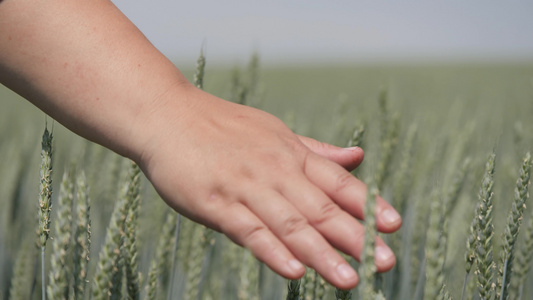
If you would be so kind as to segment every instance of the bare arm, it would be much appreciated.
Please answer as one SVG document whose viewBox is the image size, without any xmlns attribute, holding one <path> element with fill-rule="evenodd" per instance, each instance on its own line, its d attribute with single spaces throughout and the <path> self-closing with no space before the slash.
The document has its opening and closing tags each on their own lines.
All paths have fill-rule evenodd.
<svg viewBox="0 0 533 300">
<path fill-rule="evenodd" d="M 239 244 L 249 248 L 257 257 L 282 276 L 296 278 L 304 274 L 301 262 L 317 270 L 327 281 L 341 288 L 351 288 L 357 284 L 357 276 L 335 249 L 359 258 L 362 246 L 363 226 L 353 217 L 362 218 L 366 186 L 344 169 L 354 169 L 364 158 L 360 148 L 342 149 L 293 134 L 280 120 L 262 111 L 228 102 L 194 88 L 171 62 L 163 56 L 113 4 L 106 0 L 50 0 L 46 1 L 4 0 L 0 5 L 0 81 L 75 132 L 136 161 L 165 201 L 180 213 L 223 233 Z M 383 232 L 394 232 L 402 224 L 398 214 L 382 199 L 378 199 L 378 229 Z M 389 270 L 394 264 L 395 258 L 389 248 L 379 239 L 376 263 L 379 271 Z"/>
</svg>

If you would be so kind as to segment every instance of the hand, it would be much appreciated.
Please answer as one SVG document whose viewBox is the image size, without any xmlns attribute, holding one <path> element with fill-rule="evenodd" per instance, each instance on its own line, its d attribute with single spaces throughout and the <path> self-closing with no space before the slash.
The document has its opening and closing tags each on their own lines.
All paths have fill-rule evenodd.
<svg viewBox="0 0 533 300">
<path fill-rule="evenodd" d="M 148 138 L 138 159 L 138 163 L 164 200 L 177 211 L 194 220 L 225 234 L 236 243 L 250 249 L 256 257 L 282 276 L 293 279 L 303 276 L 305 269 L 300 262 L 314 269 L 330 283 L 342 289 L 354 288 L 358 281 L 356 273 L 335 249 L 359 259 L 364 237 L 364 227 L 354 218 L 363 219 L 363 210 L 366 197 L 366 186 L 347 171 L 357 167 L 364 157 L 361 148 L 343 149 L 295 135 L 278 119 L 268 113 L 222 100 L 190 86 L 179 94 L 188 96 L 186 101 L 173 101 L 171 97 L 160 100 L 143 123 L 145 132 L 140 133 Z M 385 233 L 397 230 L 401 224 L 400 217 L 391 206 L 378 197 L 377 220 L 378 230 Z M 378 271 L 388 271 L 395 263 L 395 256 L 379 237 L 376 243 L 376 263 Z M 186 110 L 180 103 L 188 103 Z"/>
</svg>

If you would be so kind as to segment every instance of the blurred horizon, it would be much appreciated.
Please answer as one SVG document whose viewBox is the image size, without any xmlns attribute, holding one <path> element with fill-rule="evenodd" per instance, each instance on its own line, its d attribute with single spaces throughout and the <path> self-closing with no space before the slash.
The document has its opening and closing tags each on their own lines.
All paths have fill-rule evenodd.
<svg viewBox="0 0 533 300">
<path fill-rule="evenodd" d="M 434 1 L 430 3 L 419 0 L 396 2 L 360 1 L 287 1 L 277 0 L 265 2 L 240 0 L 224 1 L 207 0 L 174 2 L 159 0 L 149 2 L 114 0 L 115 5 L 119 7 L 161 52 L 180 66 L 194 65 L 200 49 L 204 49 L 210 65 L 234 65 L 246 62 L 254 51 L 259 53 L 263 64 L 271 66 L 322 64 L 444 63 L 448 62 L 501 63 L 533 63 L 533 2 L 510 1 L 506 2 L 473 0 L 469 1 Z"/>
</svg>

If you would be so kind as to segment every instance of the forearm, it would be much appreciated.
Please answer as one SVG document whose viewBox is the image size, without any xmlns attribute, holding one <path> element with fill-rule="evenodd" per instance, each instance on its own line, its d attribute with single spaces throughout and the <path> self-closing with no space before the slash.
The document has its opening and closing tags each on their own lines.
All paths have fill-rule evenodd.
<svg viewBox="0 0 533 300">
<path fill-rule="evenodd" d="M 139 139 L 139 132 L 151 111 L 164 96 L 172 92 L 174 101 L 180 101 L 180 89 L 187 88 L 188 82 L 174 65 L 159 52 L 143 35 L 111 2 L 104 0 L 85 0 L 67 1 L 61 0 L 39 1 L 5 0 L 0 3 L 0 82 L 30 101 L 55 119 L 77 133 L 112 149 L 121 154 L 132 157 L 139 155 L 144 141 Z M 131 131 L 137 131 L 135 138 Z M 183 109 L 187 106 L 184 100 Z"/>
</svg>

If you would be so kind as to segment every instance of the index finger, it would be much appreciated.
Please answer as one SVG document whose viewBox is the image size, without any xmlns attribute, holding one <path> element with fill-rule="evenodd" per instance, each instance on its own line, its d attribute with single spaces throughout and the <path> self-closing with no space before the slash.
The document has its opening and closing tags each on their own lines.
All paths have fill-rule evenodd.
<svg viewBox="0 0 533 300">
<path fill-rule="evenodd" d="M 309 154 L 306 159 L 304 172 L 311 182 L 321 189 L 336 203 L 344 210 L 359 219 L 364 220 L 364 204 L 366 200 L 367 187 L 364 183 L 340 166 L 317 155 Z M 399 229 L 402 223 L 401 217 L 395 209 L 382 198 L 378 196 L 376 209 L 377 225 L 377 229 L 382 232 L 387 233 L 393 232 Z"/>
</svg>

